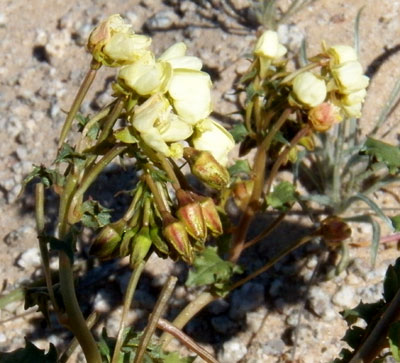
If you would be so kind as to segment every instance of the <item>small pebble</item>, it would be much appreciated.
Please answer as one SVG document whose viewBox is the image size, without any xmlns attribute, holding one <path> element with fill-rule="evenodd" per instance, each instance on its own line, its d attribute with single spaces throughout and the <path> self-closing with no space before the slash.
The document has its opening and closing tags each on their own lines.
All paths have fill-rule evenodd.
<svg viewBox="0 0 400 363">
<path fill-rule="evenodd" d="M 174 11 L 167 10 L 165 11 L 161 11 L 151 17 L 146 21 L 145 25 L 150 31 L 161 30 L 169 29 L 172 26 L 177 22 L 178 18 Z"/>
<path fill-rule="evenodd" d="M 218 354 L 218 362 L 221 363 L 234 363 L 238 362 L 246 355 L 247 351 L 246 345 L 241 341 L 237 339 L 233 339 L 224 343 L 222 349 Z"/>
<path fill-rule="evenodd" d="M 17 266 L 21 267 L 22 269 L 27 270 L 31 268 L 36 268 L 40 266 L 41 264 L 41 258 L 40 253 L 38 248 L 34 247 L 35 248 L 30 248 L 28 249 L 20 255 L 16 262 Z"/>
<path fill-rule="evenodd" d="M 339 289 L 332 298 L 332 302 L 337 306 L 344 308 L 350 308 L 354 307 L 357 303 L 356 298 L 356 292 L 354 288 L 349 286 L 343 286 L 339 288 Z"/>
<path fill-rule="evenodd" d="M 330 300 L 330 296 L 323 290 L 317 286 L 313 286 L 310 290 L 308 299 L 310 308 L 314 313 L 325 320 L 330 321 L 337 317 L 336 311 L 334 309 Z"/>
<path fill-rule="evenodd" d="M 286 347 L 286 345 L 282 339 L 278 338 L 274 339 L 267 342 L 263 345 L 263 353 L 268 355 L 277 356 L 282 354 Z"/>
</svg>

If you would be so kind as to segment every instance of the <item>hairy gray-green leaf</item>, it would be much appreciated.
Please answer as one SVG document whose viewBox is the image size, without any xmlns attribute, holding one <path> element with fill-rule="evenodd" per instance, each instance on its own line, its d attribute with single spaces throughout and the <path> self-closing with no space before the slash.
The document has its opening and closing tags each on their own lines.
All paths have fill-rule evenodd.
<svg viewBox="0 0 400 363">
<path fill-rule="evenodd" d="M 250 174 L 251 170 L 250 166 L 247 160 L 237 160 L 234 165 L 233 165 L 228 168 L 229 173 L 232 178 L 241 176 L 246 175 L 246 176 Z"/>
<path fill-rule="evenodd" d="M 244 140 L 244 138 L 248 135 L 248 131 L 243 123 L 239 123 L 235 125 L 234 126 L 233 128 L 229 130 L 230 134 L 231 134 L 235 141 L 235 143 L 238 143 Z"/>
</svg>

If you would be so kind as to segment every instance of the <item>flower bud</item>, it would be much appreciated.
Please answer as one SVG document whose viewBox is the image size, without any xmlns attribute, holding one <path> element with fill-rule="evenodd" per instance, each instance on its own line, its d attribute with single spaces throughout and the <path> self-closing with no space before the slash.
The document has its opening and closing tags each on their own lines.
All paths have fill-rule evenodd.
<svg viewBox="0 0 400 363">
<path fill-rule="evenodd" d="M 347 223 L 343 221 L 340 217 L 332 216 L 325 219 L 321 222 L 321 226 L 318 233 L 327 243 L 338 243 L 343 241 L 350 237 L 352 233 L 351 229 Z"/>
<path fill-rule="evenodd" d="M 176 215 L 180 221 L 185 225 L 186 230 L 194 239 L 204 241 L 207 237 L 207 231 L 202 211 L 200 204 L 196 202 L 192 202 L 180 207 L 177 211 Z"/>
<path fill-rule="evenodd" d="M 341 121 L 341 116 L 339 112 L 339 108 L 331 103 L 329 102 L 325 102 L 311 109 L 308 113 L 308 119 L 310 124 L 315 131 L 322 132 L 326 131 L 331 128 L 332 125 Z"/>
<path fill-rule="evenodd" d="M 194 256 L 193 251 L 190 242 L 189 237 L 183 224 L 179 221 L 175 220 L 165 226 L 163 230 L 163 235 L 182 259 L 189 264 L 193 264 Z"/>
<path fill-rule="evenodd" d="M 258 56 L 273 59 L 279 58 L 283 56 L 287 51 L 287 50 L 283 45 L 279 43 L 278 35 L 275 31 L 267 30 L 261 36 L 258 40 L 255 47 L 254 54 Z"/>
<path fill-rule="evenodd" d="M 169 254 L 169 248 L 167 244 L 161 236 L 160 235 L 158 226 L 154 226 L 150 228 L 150 237 L 152 241 L 155 248 L 155 250 L 159 257 L 166 258 Z"/>
<path fill-rule="evenodd" d="M 119 253 L 120 257 L 124 257 L 128 255 L 130 253 L 132 241 L 139 229 L 139 225 L 137 225 L 129 229 L 124 233 L 121 244 L 120 243 Z"/>
<path fill-rule="evenodd" d="M 226 168 L 217 162 L 211 153 L 207 151 L 199 151 L 193 148 L 184 148 L 184 157 L 190 164 L 192 173 L 202 181 L 209 186 L 216 189 L 221 189 L 227 186 L 230 179 L 229 174 Z"/>
<path fill-rule="evenodd" d="M 206 196 L 200 203 L 201 208 L 204 219 L 206 226 L 211 232 L 214 236 L 218 236 L 223 233 L 223 229 L 221 221 L 216 207 L 214 202 L 212 198 Z"/>
<path fill-rule="evenodd" d="M 348 94 L 359 90 L 364 89 L 368 86 L 369 82 L 369 78 L 363 74 L 361 64 L 357 61 L 349 61 L 332 69 L 332 74 L 335 80 L 338 87 L 339 91 L 344 94 Z"/>
<path fill-rule="evenodd" d="M 120 242 L 123 231 L 125 227 L 125 221 L 121 220 L 110 224 L 103 227 L 99 233 L 96 237 L 91 247 L 89 252 L 90 254 L 102 259 L 106 259 L 115 257 L 114 252 L 117 248 Z"/>
<path fill-rule="evenodd" d="M 152 245 L 152 240 L 149 233 L 149 227 L 144 226 L 140 229 L 139 233 L 137 233 L 132 242 L 131 252 L 130 257 L 130 265 L 134 268 L 138 266 L 140 262 L 142 262 L 146 256 L 149 252 Z"/>
<path fill-rule="evenodd" d="M 223 126 L 209 118 L 201 121 L 195 126 L 195 131 L 191 139 L 193 146 L 198 150 L 204 150 L 209 151 L 220 164 L 224 166 L 228 163 L 228 154 L 235 147 L 235 142 L 232 136 Z"/>
<path fill-rule="evenodd" d="M 325 100 L 327 92 L 325 81 L 319 78 L 311 72 L 303 72 L 296 76 L 293 81 L 293 94 L 295 101 L 299 102 L 303 105 L 311 108 L 319 105 Z"/>
</svg>

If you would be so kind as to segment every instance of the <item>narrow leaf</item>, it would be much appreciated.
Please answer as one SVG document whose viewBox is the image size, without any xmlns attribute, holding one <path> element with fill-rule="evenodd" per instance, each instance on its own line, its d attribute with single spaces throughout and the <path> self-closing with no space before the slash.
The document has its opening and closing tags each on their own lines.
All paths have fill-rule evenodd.
<svg viewBox="0 0 400 363">
<path fill-rule="evenodd" d="M 399 362 L 400 362 L 400 323 L 399 321 L 392 323 L 389 329 L 388 338 L 389 342 L 390 350 L 394 359 Z"/>
</svg>

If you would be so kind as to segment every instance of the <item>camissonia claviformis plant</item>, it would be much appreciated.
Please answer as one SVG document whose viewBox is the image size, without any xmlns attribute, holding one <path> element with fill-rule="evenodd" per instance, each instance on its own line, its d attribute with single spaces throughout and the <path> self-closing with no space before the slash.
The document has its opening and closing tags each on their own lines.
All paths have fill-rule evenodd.
<svg viewBox="0 0 400 363">
<path fill-rule="evenodd" d="M 236 281 L 232 275 L 244 273 L 238 262 L 243 251 L 262 239 L 281 222 L 299 196 L 290 182 L 275 183 L 276 176 L 283 165 L 294 162 L 302 149 L 313 150 L 315 134 L 326 132 L 348 116 L 359 117 L 369 81 L 363 73 L 355 51 L 349 46 L 326 46 L 302 69 L 289 69 L 285 46 L 279 43 L 277 33 L 269 30 L 262 33 L 255 46 L 248 71 L 241 79 L 238 88 L 246 93 L 246 100 L 242 111 L 244 121 L 229 132 L 219 123 L 210 117 L 212 111 L 210 75 L 202 71 L 202 61 L 196 57 L 187 55 L 185 43 L 174 44 L 157 57 L 151 50 L 151 37 L 135 34 L 119 15 L 112 15 L 93 30 L 88 41 L 88 49 L 92 55 L 90 68 L 78 92 L 61 131 L 55 170 L 37 166 L 26 181 L 38 176 L 42 181 L 36 185 L 36 216 L 48 296 L 60 322 L 74 334 L 88 362 L 153 361 L 187 361 L 175 354 L 165 352 L 172 334 L 208 362 L 216 360 L 181 331 L 187 322 L 205 306 L 267 270 L 288 253 L 314 238 L 321 238 L 332 247 L 351 236 L 351 230 L 341 218 L 334 215 L 321 221 L 298 241 L 294 241 L 263 267 Z M 76 297 L 72 270 L 76 241 L 83 225 L 93 228 L 95 233 L 89 252 L 100 260 L 117 259 L 128 256 L 132 272 L 126 293 L 118 336 L 110 339 L 105 333 L 97 343 L 82 313 Z M 142 335 L 126 328 L 125 323 L 135 289 L 146 262 L 153 251 L 161 258 L 181 260 L 191 267 L 186 285 L 199 287 L 199 293 L 178 315 L 172 324 L 160 318 L 176 281 L 172 277 L 163 291 Z M 133 161 L 137 176 L 129 204 L 120 219 L 112 220 L 108 210 L 91 198 L 89 188 L 109 164 L 117 158 Z M 84 117 L 77 112 L 97 73 L 104 66 L 117 68 L 117 74 L 112 85 L 114 100 L 96 114 Z M 44 227 L 44 187 L 51 187 L 60 197 L 57 232 L 54 236 L 48 235 Z M 249 227 L 257 215 L 268 210 L 279 211 L 279 217 L 255 238 L 248 240 Z M 49 247 L 59 254 L 59 291 L 54 289 L 49 264 Z M 253 164 L 241 159 L 229 166 L 229 155 L 237 141 L 240 157 L 255 149 Z M 198 181 L 196 189 L 182 170 L 186 163 Z M 151 339 L 156 326 L 165 331 L 160 339 Z M 74 143 L 75 127 L 74 122 L 80 131 Z M 233 203 L 237 206 L 234 214 L 229 206 Z M 64 361 L 67 353 L 59 358 Z"/>
</svg>

